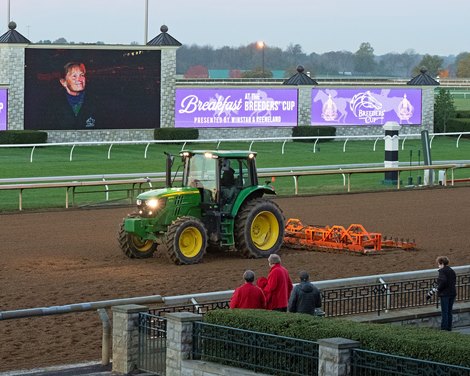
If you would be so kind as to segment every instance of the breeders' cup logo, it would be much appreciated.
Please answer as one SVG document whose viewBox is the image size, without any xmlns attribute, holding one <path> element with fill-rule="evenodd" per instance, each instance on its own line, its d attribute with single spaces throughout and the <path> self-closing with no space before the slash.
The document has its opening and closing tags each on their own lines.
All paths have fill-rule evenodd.
<svg viewBox="0 0 470 376">
<path fill-rule="evenodd" d="M 406 121 L 408 122 L 409 120 L 413 115 L 414 108 L 407 98 L 407 94 L 404 94 L 403 98 L 400 102 L 398 106 L 398 109 L 397 114 L 400 120 L 402 121 Z"/>
<path fill-rule="evenodd" d="M 328 98 L 327 101 L 323 104 L 321 117 L 326 121 L 333 121 L 337 120 L 338 115 L 337 106 L 331 97 L 331 94 L 328 94 Z"/>
<path fill-rule="evenodd" d="M 94 118 L 90 117 L 86 120 L 85 127 L 87 128 L 91 128 L 95 126 L 95 124 L 96 120 Z"/>
<path fill-rule="evenodd" d="M 375 98 L 369 90 L 365 92 L 360 92 L 353 96 L 350 102 L 350 108 L 352 112 L 357 119 L 363 120 L 365 124 L 371 124 L 383 121 L 385 112 L 383 111 L 383 107 L 382 103 Z"/>
</svg>

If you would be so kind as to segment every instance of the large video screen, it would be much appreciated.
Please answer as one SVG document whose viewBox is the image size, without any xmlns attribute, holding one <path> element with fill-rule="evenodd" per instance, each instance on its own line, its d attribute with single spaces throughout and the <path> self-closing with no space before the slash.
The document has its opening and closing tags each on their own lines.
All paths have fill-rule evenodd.
<svg viewBox="0 0 470 376">
<path fill-rule="evenodd" d="M 346 89 L 330 88 L 321 89 L 315 88 L 312 92 L 311 120 L 313 125 L 344 126 L 382 126 L 388 121 L 393 121 L 403 125 L 420 125 L 422 118 L 422 94 L 420 89 L 396 88 L 377 88 Z"/>
<path fill-rule="evenodd" d="M 7 89 L 1 88 L 0 89 L 0 131 L 5 130 L 7 129 L 8 105 L 8 100 L 7 93 L 8 95 Z"/>
<path fill-rule="evenodd" d="M 175 127 L 217 128 L 260 127 L 292 127 L 297 125 L 297 118 L 298 106 L 296 89 L 185 89 L 180 88 L 176 90 L 175 113 Z"/>
<path fill-rule="evenodd" d="M 51 130 L 135 129 L 160 128 L 161 50 L 79 49 L 27 48 L 25 52 L 25 96 L 24 100 L 25 118 L 24 129 Z"/>
</svg>

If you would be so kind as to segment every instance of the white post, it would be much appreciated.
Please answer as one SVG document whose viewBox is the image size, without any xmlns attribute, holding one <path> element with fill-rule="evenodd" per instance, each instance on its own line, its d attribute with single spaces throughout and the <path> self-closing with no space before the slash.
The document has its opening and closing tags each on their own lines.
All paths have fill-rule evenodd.
<svg viewBox="0 0 470 376">
<path fill-rule="evenodd" d="M 145 14 L 144 31 L 144 45 L 146 45 L 148 41 L 148 0 L 145 0 Z"/>
<path fill-rule="evenodd" d="M 10 0 L 7 0 L 7 29 L 10 21 L 11 16 L 10 18 Z"/>
<path fill-rule="evenodd" d="M 385 154 L 384 167 L 388 168 L 393 167 L 398 167 L 399 163 L 398 162 L 399 136 L 399 131 L 401 127 L 397 122 L 393 122 L 389 121 L 383 127 L 385 134 L 384 141 L 385 139 Z M 390 183 L 394 184 L 398 182 L 399 176 L 398 171 L 389 171 L 385 172 L 385 176 L 384 183 Z"/>
</svg>

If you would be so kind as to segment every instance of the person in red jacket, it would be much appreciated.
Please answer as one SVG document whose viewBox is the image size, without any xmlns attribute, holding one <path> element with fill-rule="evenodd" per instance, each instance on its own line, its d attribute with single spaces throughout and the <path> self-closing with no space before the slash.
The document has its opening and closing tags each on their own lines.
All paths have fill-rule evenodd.
<svg viewBox="0 0 470 376">
<path fill-rule="evenodd" d="M 250 270 L 246 270 L 243 275 L 245 283 L 239 287 L 235 290 L 230 302 L 230 308 L 257 309 L 266 309 L 266 302 L 265 297 L 263 291 L 259 287 L 254 285 L 253 283 L 255 279 L 255 273 Z"/>
<path fill-rule="evenodd" d="M 275 254 L 271 254 L 268 259 L 270 270 L 267 278 L 268 282 L 263 291 L 265 293 L 267 305 L 267 309 L 285 312 L 287 311 L 289 297 L 293 288 L 292 281 L 286 268 L 281 265 L 281 259 L 279 255 Z"/>
</svg>

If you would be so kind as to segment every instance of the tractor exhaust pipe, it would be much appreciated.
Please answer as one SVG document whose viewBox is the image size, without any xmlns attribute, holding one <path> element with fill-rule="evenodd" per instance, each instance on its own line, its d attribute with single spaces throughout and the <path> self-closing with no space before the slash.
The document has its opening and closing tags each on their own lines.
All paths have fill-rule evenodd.
<svg viewBox="0 0 470 376">
<path fill-rule="evenodd" d="M 171 174 L 171 169 L 173 164 L 174 158 L 172 155 L 166 152 L 163 153 L 166 155 L 166 176 L 165 174 L 166 179 L 165 184 L 166 188 L 170 188 L 172 187 Z"/>
</svg>

